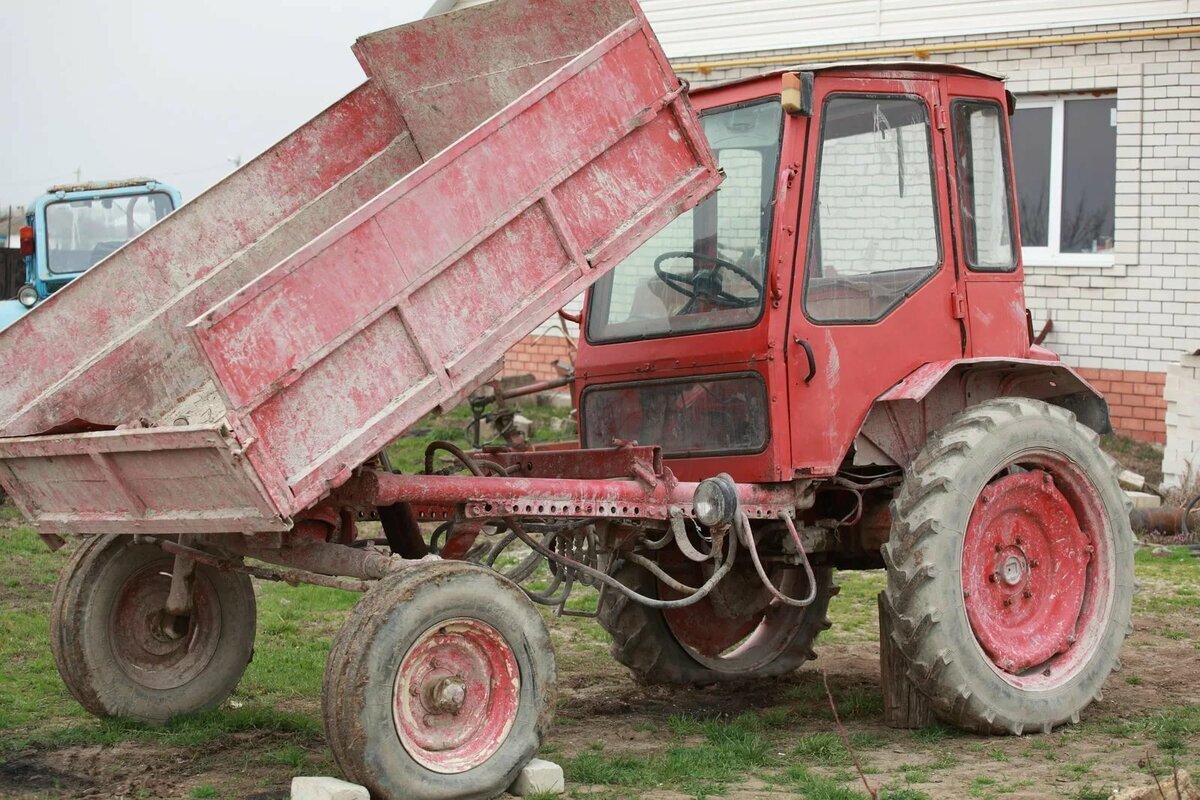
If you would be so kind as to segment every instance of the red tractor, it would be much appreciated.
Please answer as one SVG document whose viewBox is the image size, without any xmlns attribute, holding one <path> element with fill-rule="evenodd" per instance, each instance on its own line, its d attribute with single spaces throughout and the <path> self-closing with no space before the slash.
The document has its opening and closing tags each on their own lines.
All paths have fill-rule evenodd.
<svg viewBox="0 0 1200 800">
<path fill-rule="evenodd" d="M 1024 303 L 1007 121 L 1014 102 L 995 75 L 927 63 L 811 66 L 685 93 L 633 0 L 503 0 L 365 36 L 354 47 L 369 81 L 215 187 L 132 241 L 0 334 L 0 484 L 52 548 L 63 533 L 87 536 L 64 567 L 52 606 L 51 645 L 66 687 L 90 712 L 153 723 L 222 704 L 254 652 L 255 598 L 250 577 L 365 592 L 333 643 L 322 689 L 327 741 L 344 774 L 384 798 L 495 797 L 538 750 L 552 714 L 556 664 L 538 603 L 562 609 L 578 584 L 600 587 L 598 619 L 612 635 L 614 655 L 641 680 L 692 684 L 787 673 L 812 657 L 840 569 L 887 568 L 882 624 L 894 681 L 951 723 L 986 734 L 1043 731 L 1078 719 L 1113 669 L 1130 620 L 1133 545 L 1125 498 L 1095 436 L 1108 427 L 1105 401 L 1034 338 Z M 397 474 L 380 451 L 434 408 L 455 405 L 491 376 L 504 352 L 549 314 L 590 285 L 573 390 L 581 423 L 580 447 L 532 448 L 520 440 L 474 452 L 434 441 L 419 474 Z M 379 520 L 387 543 L 358 535 L 363 520 Z"/>
<path fill-rule="evenodd" d="M 639 525 L 612 526 L 617 543 L 637 543 L 613 577 L 659 602 L 680 597 L 719 571 L 713 527 L 731 525 L 744 552 L 704 599 L 682 609 L 635 602 L 619 592 L 605 591 L 598 619 L 613 637 L 612 654 L 642 681 L 694 683 L 786 673 L 813 656 L 813 641 L 824 627 L 836 569 L 887 569 L 884 614 L 909 679 L 945 721 L 977 732 L 1022 734 L 1072 722 L 1100 692 L 1130 625 L 1133 539 L 1113 463 L 1095 444 L 1108 425 L 1105 401 L 1051 352 L 1034 344 L 1025 303 L 1007 121 L 1015 101 L 996 76 L 940 64 L 840 65 L 769 74 L 691 93 L 726 179 L 718 194 L 679 218 L 591 288 L 588 295 L 574 388 L 585 449 L 627 440 L 658 446 L 669 470 L 682 480 L 703 481 L 690 520 L 661 546 Z M 796 519 L 759 519 L 734 511 L 737 486 L 781 486 L 795 491 Z"/>
</svg>

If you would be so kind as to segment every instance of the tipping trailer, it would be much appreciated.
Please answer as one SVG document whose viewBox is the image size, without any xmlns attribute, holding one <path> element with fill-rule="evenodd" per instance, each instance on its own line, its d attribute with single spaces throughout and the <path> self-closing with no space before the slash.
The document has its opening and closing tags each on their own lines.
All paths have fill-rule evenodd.
<svg viewBox="0 0 1200 800">
<path fill-rule="evenodd" d="M 550 715 L 555 668 L 543 623 L 525 595 L 496 573 L 462 564 L 428 563 L 411 506 L 376 509 L 364 488 L 383 448 L 426 412 L 457 402 L 494 373 L 507 349 L 675 217 L 715 190 L 721 178 L 687 98 L 635 0 L 505 0 L 363 36 L 352 47 L 369 80 L 308 123 L 99 264 L 0 333 L 0 483 L 50 544 L 66 533 L 88 535 L 72 557 L 55 596 L 52 639 L 59 670 L 73 695 L 93 713 L 156 721 L 219 704 L 235 686 L 252 652 L 255 627 L 250 575 L 359 589 L 414 568 L 405 616 L 404 680 L 414 687 L 380 706 L 374 693 L 391 693 L 394 677 L 341 684 L 342 668 L 375 662 L 356 653 L 331 656 L 327 691 L 330 740 L 345 773 L 385 798 L 491 796 L 502 791 L 539 746 Z M 379 516 L 385 523 L 392 551 L 356 544 L 356 519 Z"/>
</svg>

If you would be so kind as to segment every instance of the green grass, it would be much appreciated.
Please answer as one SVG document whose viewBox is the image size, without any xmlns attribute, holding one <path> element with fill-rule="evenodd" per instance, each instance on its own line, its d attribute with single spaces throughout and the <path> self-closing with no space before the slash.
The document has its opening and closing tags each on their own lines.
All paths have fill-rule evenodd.
<svg viewBox="0 0 1200 800">
<path fill-rule="evenodd" d="M 464 404 L 445 414 L 431 414 L 415 425 L 408 434 L 390 445 L 387 450 L 393 468 L 406 473 L 423 472 L 424 454 L 428 443 L 435 440 L 447 441 L 463 447 L 473 446 L 466 427 L 472 420 L 470 409 Z M 567 438 L 566 434 L 553 432 L 552 426 L 556 420 L 563 420 L 569 417 L 570 409 L 565 409 L 528 405 L 514 406 L 517 413 L 531 420 L 533 424 L 532 442 L 552 442 Z M 438 458 L 445 458 L 444 452 Z"/>
<path fill-rule="evenodd" d="M 805 736 L 785 751 L 788 736 L 778 734 L 760 715 L 744 714 L 732 719 L 702 719 L 686 716 L 670 716 L 664 725 L 678 743 L 657 754 L 609 753 L 602 749 L 587 749 L 564 764 L 569 783 L 576 784 L 647 789 L 666 787 L 694 796 L 722 793 L 729 784 L 753 774 L 783 785 L 809 798 L 858 798 L 866 795 L 846 790 L 838 779 L 813 772 L 814 767 L 846 767 L 854 763 L 837 734 L 821 733 Z M 860 752 L 883 746 L 887 740 L 876 734 L 857 733 L 851 736 L 852 745 Z"/>
</svg>

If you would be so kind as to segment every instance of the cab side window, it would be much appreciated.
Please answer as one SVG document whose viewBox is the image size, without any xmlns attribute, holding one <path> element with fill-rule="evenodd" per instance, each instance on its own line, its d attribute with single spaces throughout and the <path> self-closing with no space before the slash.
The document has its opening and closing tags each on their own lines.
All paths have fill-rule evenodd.
<svg viewBox="0 0 1200 800">
<path fill-rule="evenodd" d="M 916 96 L 835 94 L 825 100 L 821 121 L 821 139 L 810 234 L 804 303 L 808 316 L 815 321 L 835 323 L 868 322 L 881 319 L 918 285 L 935 273 L 941 260 L 929 114 L 925 102 Z"/>
<path fill-rule="evenodd" d="M 968 266 L 971 270 L 1006 272 L 1015 270 L 1016 266 L 1013 225 L 1010 210 L 1012 205 L 1006 141 L 1004 137 L 1003 112 L 997 103 L 979 100 L 955 100 L 951 105 L 958 192 L 963 244 Z"/>
</svg>

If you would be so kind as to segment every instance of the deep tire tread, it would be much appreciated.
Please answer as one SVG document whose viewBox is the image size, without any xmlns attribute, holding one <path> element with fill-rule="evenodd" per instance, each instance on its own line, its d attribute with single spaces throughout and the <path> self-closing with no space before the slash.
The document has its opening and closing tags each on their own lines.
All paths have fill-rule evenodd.
<svg viewBox="0 0 1200 800">
<path fill-rule="evenodd" d="M 1037 401 L 1021 398 L 1003 398 L 987 402 L 963 412 L 940 431 L 933 434 L 908 470 L 903 484 L 892 504 L 893 522 L 891 538 L 881 551 L 888 570 L 887 602 L 892 618 L 892 637 L 908 661 L 907 675 L 928 698 L 938 716 L 950 724 L 979 733 L 1020 735 L 1029 730 L 1049 730 L 1060 724 L 1078 722 L 1082 706 L 1102 696 L 1098 690 L 1077 708 L 1064 708 L 1052 719 L 1020 719 L 988 707 L 971 687 L 967 672 L 954 659 L 942 633 L 938 616 L 946 600 L 935 587 L 938 561 L 932 550 L 934 544 L 958 533 L 947 529 L 944 522 L 949 516 L 949 504 L 962 502 L 958 480 L 984 440 L 1033 417 L 1073 429 L 1084 442 L 1095 443 L 1096 435 L 1078 423 L 1069 411 Z M 1133 546 L 1127 523 L 1114 529 L 1113 550 L 1123 553 Z M 1115 482 L 1120 466 L 1105 454 L 1095 449 L 1108 474 L 1092 479 Z M 1122 493 L 1127 521 L 1129 503 Z M 1115 657 L 1110 668 L 1120 668 Z M 1124 620 L 1120 622 L 1122 631 L 1129 627 Z M 1098 651 L 1096 658 L 1107 657 Z"/>
</svg>

